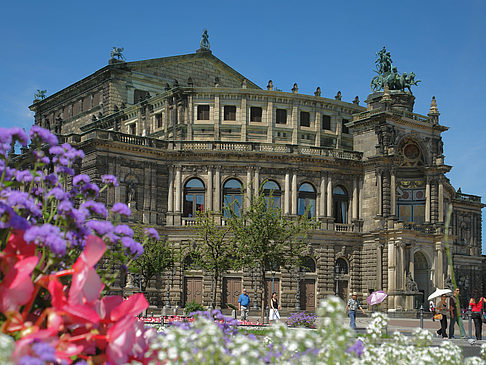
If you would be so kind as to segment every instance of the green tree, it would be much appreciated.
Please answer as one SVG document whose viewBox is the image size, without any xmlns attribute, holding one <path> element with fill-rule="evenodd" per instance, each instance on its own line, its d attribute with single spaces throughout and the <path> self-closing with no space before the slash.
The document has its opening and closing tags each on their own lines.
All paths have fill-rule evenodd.
<svg viewBox="0 0 486 365">
<path fill-rule="evenodd" d="M 237 215 L 238 210 L 233 206 L 228 206 L 230 217 L 228 224 L 233 235 L 232 239 L 236 247 L 236 251 L 240 259 L 240 265 L 255 269 L 259 274 L 260 286 L 263 290 L 261 309 L 261 319 L 263 324 L 265 304 L 268 300 L 265 288 L 265 274 L 266 268 L 283 267 L 289 269 L 293 266 L 299 265 L 307 250 L 307 242 L 308 232 L 316 227 L 317 222 L 307 218 L 307 214 L 291 219 L 283 216 L 280 208 L 275 206 L 272 195 L 268 196 L 261 190 L 258 196 L 254 197 L 247 208 Z"/>
<path fill-rule="evenodd" d="M 211 296 L 211 304 L 215 304 L 217 295 L 218 286 L 223 274 L 229 270 L 236 268 L 235 259 L 235 253 L 232 241 L 228 240 L 229 227 L 223 226 L 219 226 L 216 222 L 214 213 L 209 211 L 198 212 L 196 219 L 196 223 L 194 227 L 196 232 L 196 243 L 191 249 L 196 264 L 201 268 L 211 273 L 213 281 Z"/>
<path fill-rule="evenodd" d="M 134 234 L 134 239 L 138 240 L 143 243 L 144 252 L 128 266 L 129 272 L 141 275 L 141 287 L 142 291 L 145 291 L 150 280 L 156 276 L 163 273 L 167 269 L 172 268 L 176 259 L 176 254 L 174 250 L 170 245 L 168 241 L 156 240 L 145 233 L 143 226 L 139 225 L 133 226 Z"/>
</svg>

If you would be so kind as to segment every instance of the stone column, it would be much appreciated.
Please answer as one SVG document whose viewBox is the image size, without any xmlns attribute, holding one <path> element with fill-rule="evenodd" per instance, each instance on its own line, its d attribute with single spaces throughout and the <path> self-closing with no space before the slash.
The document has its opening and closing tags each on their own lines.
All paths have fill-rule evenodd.
<svg viewBox="0 0 486 365">
<path fill-rule="evenodd" d="M 297 143 L 298 145 L 298 132 L 299 128 L 298 123 L 298 107 L 295 103 L 295 100 L 293 105 L 291 115 L 292 135 L 292 144 L 296 145 Z"/>
<path fill-rule="evenodd" d="M 273 115 L 273 102 L 269 99 L 267 105 L 266 119 L 267 125 L 267 143 L 273 143 L 273 128 L 274 124 Z"/>
<path fill-rule="evenodd" d="M 249 208 L 251 203 L 252 195 L 252 189 L 251 191 L 252 186 L 251 167 L 248 167 L 247 171 L 246 188 L 245 205 L 248 210 Z"/>
<path fill-rule="evenodd" d="M 396 181 L 395 172 L 392 168 L 391 173 L 390 191 L 391 195 L 391 204 L 390 202 L 391 208 L 391 214 L 392 216 L 396 216 Z"/>
<path fill-rule="evenodd" d="M 187 136 L 188 140 L 193 140 L 193 134 L 194 114 L 193 95 L 189 93 L 188 98 L 188 111 L 187 126 L 188 124 L 187 131 Z"/>
<path fill-rule="evenodd" d="M 383 215 L 382 193 L 382 172 L 383 171 L 379 170 L 377 172 L 377 184 L 378 210 L 378 215 Z"/>
<path fill-rule="evenodd" d="M 388 243 L 388 293 L 394 292 L 396 289 L 396 248 L 393 240 L 389 240 Z M 390 308 L 394 308 L 395 306 L 394 296 L 390 300 Z"/>
<path fill-rule="evenodd" d="M 399 282 L 400 288 L 404 290 L 406 289 L 405 286 L 406 271 L 405 266 L 405 255 L 404 257 L 405 252 L 404 248 L 404 244 L 405 243 L 401 242 L 399 247 L 400 255 L 400 266 L 396 272 L 400 273 Z"/>
<path fill-rule="evenodd" d="M 206 210 L 208 211 L 212 211 L 213 209 L 213 170 L 212 166 L 208 166 L 208 172 L 207 191 L 207 201 L 206 206 L 207 206 Z"/>
<path fill-rule="evenodd" d="M 440 222 L 444 222 L 444 193 L 443 180 L 441 179 L 439 180 L 438 193 L 438 221 Z"/>
<path fill-rule="evenodd" d="M 358 218 L 361 219 L 362 219 L 363 215 L 362 210 L 362 197 L 363 185 L 363 181 L 360 177 L 359 179 L 359 183 L 358 198 Z"/>
<path fill-rule="evenodd" d="M 436 286 L 442 288 L 444 287 L 444 273 L 443 260 L 443 256 L 442 243 L 437 241 L 436 246 Z"/>
<path fill-rule="evenodd" d="M 358 219 L 358 184 L 357 177 L 354 177 L 353 180 L 353 192 L 352 211 L 352 219 L 354 220 Z"/>
<path fill-rule="evenodd" d="M 290 173 L 287 172 L 285 175 L 284 198 L 284 213 L 285 215 L 289 215 L 290 211 Z"/>
<path fill-rule="evenodd" d="M 258 196 L 260 187 L 259 184 L 259 168 L 257 167 L 255 167 L 253 183 L 254 185 L 254 195 L 257 196 Z"/>
<path fill-rule="evenodd" d="M 320 196 L 319 213 L 319 217 L 325 217 L 326 215 L 325 209 L 326 207 L 326 187 L 327 181 L 326 176 L 322 176 L 321 178 L 320 187 Z"/>
<path fill-rule="evenodd" d="M 314 129 L 316 133 L 315 142 L 315 146 L 320 147 L 321 133 L 321 124 L 320 126 L 321 115 L 317 110 L 315 113 Z"/>
<path fill-rule="evenodd" d="M 381 243 L 378 243 L 376 250 L 377 271 L 377 285 L 376 289 L 379 290 L 383 289 L 382 274 L 383 263 L 382 260 L 383 251 L 383 247 Z"/>
<path fill-rule="evenodd" d="M 291 214 L 293 215 L 297 215 L 297 174 L 295 173 L 293 173 L 292 178 L 292 192 L 291 197 L 292 195 L 291 208 Z"/>
<path fill-rule="evenodd" d="M 219 166 L 216 168 L 215 175 L 215 183 L 214 181 L 215 186 L 214 205 L 214 210 L 218 212 L 222 211 L 221 210 L 221 178 L 220 176 L 221 170 Z"/>
<path fill-rule="evenodd" d="M 430 179 L 427 175 L 425 197 L 426 198 L 425 211 L 425 223 L 429 223 L 430 221 L 430 204 L 431 200 L 430 191 Z"/>
<path fill-rule="evenodd" d="M 221 121 L 220 114 L 220 100 L 219 96 L 216 95 L 214 99 L 213 119 L 214 129 L 214 137 L 216 141 L 220 140 L 220 127 Z"/>
<path fill-rule="evenodd" d="M 247 127 L 248 123 L 247 112 L 247 102 L 246 95 L 243 95 L 241 100 L 240 113 L 241 129 L 240 133 L 240 137 L 243 142 L 247 140 Z"/>
<path fill-rule="evenodd" d="M 326 210 L 327 217 L 332 217 L 333 213 L 332 208 L 333 203 L 332 198 L 332 175 L 330 174 L 328 174 L 327 185 L 327 212 Z"/>
<path fill-rule="evenodd" d="M 175 194 L 175 212 L 180 214 L 181 210 L 181 167 L 177 165 L 176 169 Z"/>
<path fill-rule="evenodd" d="M 174 175 L 173 170 L 175 169 L 171 166 L 170 168 L 169 166 L 168 186 L 169 184 L 168 191 L 168 213 L 173 213 L 174 211 L 174 185 Z"/>
</svg>

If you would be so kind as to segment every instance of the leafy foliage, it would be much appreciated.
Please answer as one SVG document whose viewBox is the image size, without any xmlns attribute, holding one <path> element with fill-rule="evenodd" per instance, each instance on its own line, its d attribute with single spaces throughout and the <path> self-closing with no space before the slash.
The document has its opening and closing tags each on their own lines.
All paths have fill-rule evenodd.
<svg viewBox="0 0 486 365">
<path fill-rule="evenodd" d="M 146 235 L 143 226 L 137 224 L 134 228 L 135 238 L 143 242 L 144 252 L 137 258 L 133 261 L 129 267 L 131 273 L 142 275 L 142 291 L 145 291 L 149 281 L 158 275 L 162 274 L 167 269 L 172 268 L 177 258 L 174 250 L 167 241 L 161 241 Z"/>
<path fill-rule="evenodd" d="M 194 300 L 193 301 L 186 303 L 184 310 L 185 315 L 188 315 L 195 312 L 199 311 L 203 311 L 205 310 L 204 306 L 200 303 L 199 303 Z"/>
<path fill-rule="evenodd" d="M 281 209 L 275 206 L 272 197 L 265 196 L 262 189 L 258 196 L 254 197 L 247 208 L 240 214 L 230 205 L 228 209 L 231 215 L 228 224 L 233 235 L 232 239 L 240 260 L 240 265 L 256 269 L 260 274 L 260 287 L 264 288 L 265 280 L 264 273 L 267 267 L 284 267 L 289 269 L 293 266 L 299 265 L 307 250 L 307 236 L 309 231 L 316 227 L 316 222 L 307 218 L 307 214 L 291 219 L 283 217 Z M 267 294 L 264 289 L 262 300 L 262 322 L 264 304 L 267 303 Z"/>
</svg>

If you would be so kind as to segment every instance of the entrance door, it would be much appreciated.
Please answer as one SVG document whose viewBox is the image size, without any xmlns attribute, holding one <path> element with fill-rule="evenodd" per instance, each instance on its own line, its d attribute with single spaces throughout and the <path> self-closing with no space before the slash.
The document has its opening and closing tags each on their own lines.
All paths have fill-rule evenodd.
<svg viewBox="0 0 486 365">
<path fill-rule="evenodd" d="M 184 280 L 184 304 L 194 301 L 198 303 L 202 304 L 202 278 L 190 277 L 186 277 Z"/>
<path fill-rule="evenodd" d="M 302 310 L 311 311 L 315 311 L 316 308 L 315 303 L 315 279 L 306 279 L 301 281 L 300 305 Z"/>
<path fill-rule="evenodd" d="M 238 278 L 231 277 L 227 277 L 223 279 L 223 299 L 224 301 L 222 306 L 227 307 L 228 303 L 238 307 L 238 298 L 241 293 L 242 285 L 241 278 L 237 277 Z"/>
<path fill-rule="evenodd" d="M 267 303 L 265 303 L 265 307 L 271 308 L 270 307 L 270 303 L 271 297 L 273 292 L 276 292 L 279 303 L 280 303 L 280 280 L 277 278 L 274 279 L 273 286 L 272 283 L 272 279 L 270 278 L 266 278 L 265 283 L 266 281 L 265 289 L 266 291 Z"/>
<path fill-rule="evenodd" d="M 337 293 L 340 298 L 345 302 L 347 302 L 348 298 L 348 281 L 346 280 L 338 280 L 337 283 Z"/>
<path fill-rule="evenodd" d="M 414 280 L 417 284 L 419 290 L 422 294 L 422 301 L 424 302 L 432 290 L 432 284 L 430 280 L 430 268 L 426 258 L 424 254 L 420 252 L 416 252 L 414 256 Z M 428 306 L 426 305 L 423 307 L 427 308 Z"/>
</svg>

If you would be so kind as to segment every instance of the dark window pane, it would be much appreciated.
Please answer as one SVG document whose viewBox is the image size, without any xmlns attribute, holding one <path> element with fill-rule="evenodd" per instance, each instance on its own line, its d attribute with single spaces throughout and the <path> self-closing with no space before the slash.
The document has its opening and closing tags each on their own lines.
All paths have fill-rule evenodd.
<svg viewBox="0 0 486 365">
<path fill-rule="evenodd" d="M 331 130 L 331 117 L 327 115 L 322 115 L 322 129 L 325 130 Z"/>
<path fill-rule="evenodd" d="M 157 128 L 161 128 L 162 126 L 162 114 L 160 113 L 155 115 Z"/>
<path fill-rule="evenodd" d="M 350 134 L 349 133 L 349 129 L 345 124 L 349 122 L 349 120 L 345 119 L 343 119 L 342 122 L 342 133 Z"/>
<path fill-rule="evenodd" d="M 198 105 L 197 108 L 197 119 L 200 120 L 209 120 L 209 112 L 210 108 L 209 105 Z"/>
<path fill-rule="evenodd" d="M 253 122 L 261 122 L 262 120 L 262 108 L 260 107 L 251 107 L 250 110 L 250 121 Z"/>
<path fill-rule="evenodd" d="M 276 123 L 279 124 L 286 124 L 287 122 L 287 110 L 283 109 L 276 109 Z"/>
<path fill-rule="evenodd" d="M 302 112 L 304 111 L 300 112 L 300 126 L 309 127 L 310 127 L 310 113 L 308 112 Z"/>
<path fill-rule="evenodd" d="M 236 121 L 236 106 L 224 106 L 224 120 Z"/>
</svg>

